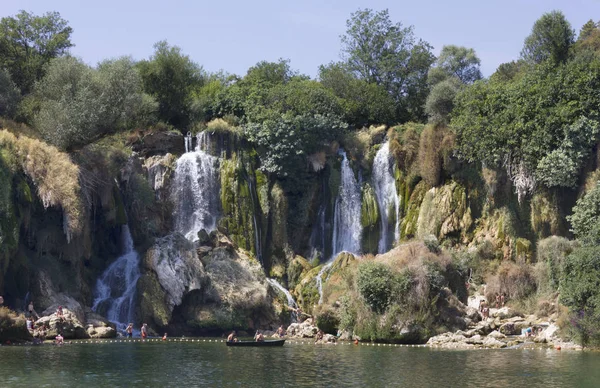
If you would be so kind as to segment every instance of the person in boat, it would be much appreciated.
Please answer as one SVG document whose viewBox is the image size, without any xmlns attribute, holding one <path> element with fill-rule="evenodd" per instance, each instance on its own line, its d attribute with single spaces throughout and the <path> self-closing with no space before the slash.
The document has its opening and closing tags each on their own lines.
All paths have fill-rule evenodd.
<svg viewBox="0 0 600 388">
<path fill-rule="evenodd" d="M 235 330 L 231 332 L 227 338 L 227 342 L 237 342 L 238 340 L 236 335 L 236 331 Z"/>
<path fill-rule="evenodd" d="M 128 338 L 132 338 L 133 332 L 133 323 L 129 323 L 125 330 L 127 339 Z"/>
<path fill-rule="evenodd" d="M 280 326 L 277 331 L 277 333 L 280 338 L 284 337 L 286 333 L 285 332 L 285 331 L 282 326 Z"/>
<path fill-rule="evenodd" d="M 255 341 L 258 342 L 263 342 L 264 340 L 264 335 L 259 331 L 257 331 L 255 335 Z"/>
<path fill-rule="evenodd" d="M 147 337 L 147 325 L 148 324 L 144 323 L 141 328 L 140 333 L 141 331 L 141 337 L 142 339 L 146 339 Z"/>
</svg>

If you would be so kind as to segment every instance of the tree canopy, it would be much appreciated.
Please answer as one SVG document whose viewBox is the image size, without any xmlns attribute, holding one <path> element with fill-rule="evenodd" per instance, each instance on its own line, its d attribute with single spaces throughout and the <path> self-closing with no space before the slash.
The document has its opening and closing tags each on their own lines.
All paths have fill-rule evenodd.
<svg viewBox="0 0 600 388">
<path fill-rule="evenodd" d="M 41 16 L 37 16 L 25 11 L 21 11 L 14 17 L 5 17 L 0 20 L 0 68 L 5 67 L 9 72 L 12 79 L 24 94 L 28 93 L 32 88 L 35 81 L 39 80 L 44 76 L 45 67 L 52 59 L 66 54 L 73 45 L 70 40 L 72 29 L 68 24 L 66 20 L 62 19 L 58 12 L 49 12 Z"/>
<path fill-rule="evenodd" d="M 520 55 L 527 61 L 538 64 L 547 60 L 551 60 L 556 63 L 564 63 L 568 59 L 569 51 L 574 41 L 575 33 L 570 24 L 566 19 L 563 13 L 559 11 L 553 11 L 545 14 L 535 22 L 531 33 L 525 40 L 523 49 Z"/>
</svg>

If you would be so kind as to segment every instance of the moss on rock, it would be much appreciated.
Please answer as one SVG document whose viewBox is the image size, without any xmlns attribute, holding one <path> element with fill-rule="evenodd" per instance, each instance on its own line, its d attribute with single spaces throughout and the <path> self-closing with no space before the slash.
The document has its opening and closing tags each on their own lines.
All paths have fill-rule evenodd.
<svg viewBox="0 0 600 388">
<path fill-rule="evenodd" d="M 361 225 L 363 229 L 362 236 L 362 242 L 361 247 L 363 252 L 368 253 L 377 253 L 378 249 L 378 244 L 380 237 L 380 215 L 377 202 L 373 188 L 368 183 L 363 186 L 362 193 L 361 220 Z"/>
</svg>

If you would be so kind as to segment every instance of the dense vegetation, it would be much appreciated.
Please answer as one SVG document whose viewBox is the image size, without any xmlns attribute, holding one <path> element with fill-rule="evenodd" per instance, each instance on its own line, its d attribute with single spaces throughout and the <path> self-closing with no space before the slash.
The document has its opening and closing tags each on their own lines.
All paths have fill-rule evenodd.
<svg viewBox="0 0 600 388">
<path fill-rule="evenodd" d="M 388 12 L 365 9 L 351 14 L 341 41 L 341 61 L 321 65 L 317 80 L 296 72 L 287 59 L 259 62 L 242 76 L 207 72 L 177 47 L 158 41 L 150 58 L 137 62 L 128 57 L 106 60 L 93 67 L 69 55 L 72 30 L 56 11 L 39 16 L 24 11 L 0 21 L 0 115 L 9 131 L 0 132 L 0 258 L 4 272 L 19 235 L 14 201 L 31 201 L 30 183 L 45 207 L 54 206 L 64 210 L 67 235 L 81 231 L 83 189 L 111 180 L 79 172 L 95 170 L 126 159 L 118 147 L 98 142 L 124 134 L 138 135 L 144 131 L 220 131 L 232 133 L 251 148 L 253 161 L 273 186 L 295 194 L 307 183 L 310 163 L 321 168 L 326 158 L 320 155 L 334 144 L 343 146 L 368 175 L 368 162 L 387 133 L 379 124 L 390 127 L 387 137 L 399 171 L 397 179 L 405 199 L 402 210 L 402 238 L 421 237 L 414 221 L 420 211 L 410 201 L 430 201 L 428 189 L 453 181 L 452 206 L 469 201 L 473 213 L 461 209 L 461 230 L 452 230 L 443 250 L 436 243 L 413 258 L 360 264 L 346 284 L 350 297 L 341 298 L 341 316 L 326 315 L 327 321 L 377 339 L 395 335 L 390 328 L 407 320 L 407 310 L 424 325 L 436 317 L 436 296 L 446 288 L 463 293 L 454 283 L 470 267 L 472 278 L 489 284 L 488 293 L 505 292 L 513 301 L 555 301 L 559 291 L 561 303 L 568 307 L 574 336 L 584 343 L 600 341 L 600 228 L 600 189 L 597 184 L 600 90 L 600 25 L 593 20 L 584 25 L 578 35 L 559 10 L 543 15 L 534 25 L 518 60 L 500 65 L 489 78 L 483 78 L 474 49 L 447 44 L 436 58 L 431 45 L 416 36 L 415 29 L 392 21 Z M 133 173 L 126 190 L 137 190 L 148 203 L 131 205 L 141 218 L 151 212 L 154 196 L 139 173 Z M 474 235 L 496 228 L 499 245 L 474 239 Z M 305 205 L 293 195 L 288 206 L 291 215 Z M 567 214 L 571 229 L 562 226 Z M 375 224 L 377 216 L 365 219 Z M 461 249 L 468 243 L 475 249 Z"/>
</svg>

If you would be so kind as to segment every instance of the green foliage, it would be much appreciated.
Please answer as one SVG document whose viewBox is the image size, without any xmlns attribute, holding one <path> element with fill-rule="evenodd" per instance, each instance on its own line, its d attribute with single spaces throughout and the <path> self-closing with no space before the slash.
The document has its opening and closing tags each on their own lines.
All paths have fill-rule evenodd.
<svg viewBox="0 0 600 388">
<path fill-rule="evenodd" d="M 346 130 L 347 126 L 335 117 L 318 115 L 306 115 L 296 116 L 284 115 L 278 120 L 266 120 L 261 123 L 249 123 L 244 128 L 244 133 L 248 140 L 256 145 L 261 159 L 261 170 L 266 173 L 273 174 L 281 177 L 289 175 L 293 172 L 304 167 L 306 163 L 304 157 L 318 150 L 323 145 L 339 136 Z"/>
<path fill-rule="evenodd" d="M 536 255 L 538 264 L 546 266 L 548 279 L 547 278 L 548 285 L 538 285 L 541 289 L 545 288 L 549 291 L 554 291 L 558 290 L 560 280 L 562 276 L 562 269 L 565 261 L 565 257 L 569 255 L 573 250 L 575 244 L 563 237 L 552 236 L 538 242 Z"/>
<path fill-rule="evenodd" d="M 316 315 L 316 324 L 319 329 L 328 334 L 337 335 L 337 330 L 340 324 L 340 321 L 336 315 L 334 311 L 327 309 L 320 312 Z"/>
<path fill-rule="evenodd" d="M 383 264 L 370 261 L 361 264 L 358 268 L 356 281 L 358 291 L 373 311 L 379 313 L 383 313 L 387 308 L 393 293 L 393 280 L 394 276 L 389 267 Z"/>
<path fill-rule="evenodd" d="M 528 61 L 535 63 L 541 63 L 547 60 L 551 60 L 555 63 L 560 63 L 565 62 L 568 58 L 569 50 L 574 42 L 575 33 L 570 24 L 566 19 L 563 13 L 559 11 L 553 11 L 545 14 L 535 22 L 530 35 L 525 40 L 521 56 Z"/>
<path fill-rule="evenodd" d="M 434 67 L 429 70 L 428 81 L 431 86 L 450 78 L 455 78 L 463 84 L 471 84 L 482 78 L 480 68 L 480 60 L 477 56 L 474 49 L 469 49 L 465 47 L 452 45 L 447 45 L 442 47 L 440 54 L 435 63 Z"/>
<path fill-rule="evenodd" d="M 452 127 L 457 135 L 457 152 L 469 161 L 479 161 L 494 165 L 502 164 L 521 166 L 523 171 L 530 170 L 532 175 L 539 163 L 539 174 L 544 184 L 551 186 L 571 186 L 573 181 L 567 176 L 574 171 L 579 171 L 584 160 L 597 138 L 598 127 L 595 121 L 587 118 L 596 117 L 597 107 L 600 103 L 600 96 L 596 91 L 600 86 L 600 63 L 598 59 L 591 58 L 584 61 L 573 61 L 557 66 L 545 63 L 531 68 L 523 75 L 507 82 L 495 77 L 488 81 L 479 81 L 458 93 L 456 98 L 452 121 Z M 557 148 L 563 151 L 551 155 Z M 575 160 L 576 166 L 568 158 Z"/>
<path fill-rule="evenodd" d="M 72 30 L 58 12 L 48 12 L 41 16 L 37 16 L 25 11 L 21 11 L 14 17 L 5 17 L 0 20 L 0 68 L 6 68 L 9 72 L 12 79 L 24 95 L 32 89 L 34 82 L 41 79 L 45 72 L 45 67 L 52 59 L 66 54 L 73 45 L 70 40 Z"/>
<path fill-rule="evenodd" d="M 16 114 L 17 109 L 21 96 L 20 91 L 12 80 L 8 71 L 0 67 L 0 116 L 11 118 Z"/>
<path fill-rule="evenodd" d="M 386 89 L 379 85 L 359 78 L 353 73 L 348 68 L 345 63 L 329 63 L 331 64 L 319 67 L 319 80 L 322 85 L 333 92 L 338 97 L 342 112 L 342 118 L 351 125 L 358 128 L 374 124 L 393 124 L 395 117 L 395 102 Z"/>
<path fill-rule="evenodd" d="M 381 86 L 393 97 L 397 104 L 396 121 L 418 120 L 423 117 L 423 106 L 428 92 L 427 83 L 427 73 L 435 58 L 431 52 L 431 46 L 426 42 L 416 39 L 413 32 L 413 27 L 403 27 L 401 23 L 392 23 L 387 10 L 376 12 L 370 9 L 365 9 L 354 12 L 348 21 L 346 34 L 342 37 L 342 47 L 348 67 L 359 78 Z"/>
<path fill-rule="evenodd" d="M 567 217 L 572 226 L 571 230 L 577 238 L 581 240 L 584 244 L 591 245 L 600 244 L 600 184 L 598 184 L 582 198 L 578 200 L 576 204 L 573 208 L 573 214 Z"/>
<path fill-rule="evenodd" d="M 194 93 L 200 90 L 204 83 L 203 69 L 195 63 L 176 46 L 171 46 L 165 41 L 160 41 L 154 45 L 155 52 L 149 60 L 143 60 L 137 64 L 143 83 L 143 88 L 146 93 L 155 98 L 158 103 L 158 111 L 159 119 L 178 128 L 186 128 L 190 119 Z"/>
<path fill-rule="evenodd" d="M 34 97 L 40 106 L 34 116 L 34 124 L 46 141 L 62 149 L 68 149 L 87 144 L 108 133 L 129 128 L 151 121 L 155 105 L 151 98 L 141 91 L 141 80 L 130 57 L 102 62 L 96 71 L 74 57 L 64 57 L 53 60 L 48 67 L 46 77 L 36 85 Z"/>
<path fill-rule="evenodd" d="M 434 85 L 426 100 L 425 107 L 425 111 L 431 122 L 439 124 L 448 124 L 450 114 L 454 107 L 454 100 L 460 89 L 461 85 L 459 80 L 454 77 L 450 77 Z"/>
<path fill-rule="evenodd" d="M 566 257 L 560 284 L 561 288 L 560 301 L 571 310 L 574 316 L 572 322 L 580 341 L 584 346 L 591 340 L 595 345 L 600 343 L 600 303 L 600 246 L 578 248 Z"/>
</svg>

